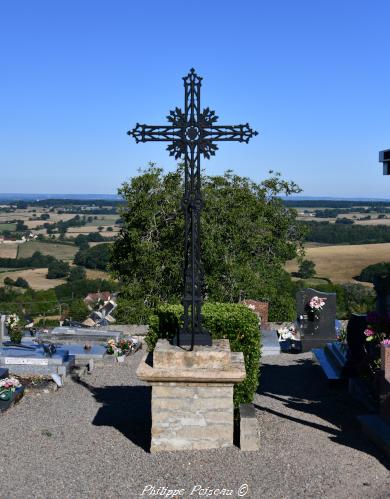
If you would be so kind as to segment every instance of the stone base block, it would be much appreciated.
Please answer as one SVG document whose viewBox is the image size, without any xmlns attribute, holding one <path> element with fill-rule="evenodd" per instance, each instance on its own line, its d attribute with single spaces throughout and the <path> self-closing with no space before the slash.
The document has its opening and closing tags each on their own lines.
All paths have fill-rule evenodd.
<svg viewBox="0 0 390 499">
<path fill-rule="evenodd" d="M 245 369 L 243 353 L 231 352 L 228 340 L 221 340 L 210 346 L 196 346 L 192 352 L 173 345 L 164 340 L 159 340 L 152 359 L 145 356 L 136 372 L 139 378 L 152 384 L 152 427 L 151 452 L 221 448 L 233 445 L 234 416 L 233 397 L 233 385 L 245 379 Z"/>
<path fill-rule="evenodd" d="M 152 394 L 152 433 L 151 452 L 196 449 L 210 449 L 231 446 L 233 442 L 233 385 L 205 384 L 200 385 L 185 383 L 165 383 L 158 385 L 153 385 Z"/>
<path fill-rule="evenodd" d="M 258 451 L 260 448 L 260 443 L 258 427 L 258 422 L 256 416 L 255 410 L 252 404 L 240 404 L 240 449 L 243 451 Z"/>
</svg>

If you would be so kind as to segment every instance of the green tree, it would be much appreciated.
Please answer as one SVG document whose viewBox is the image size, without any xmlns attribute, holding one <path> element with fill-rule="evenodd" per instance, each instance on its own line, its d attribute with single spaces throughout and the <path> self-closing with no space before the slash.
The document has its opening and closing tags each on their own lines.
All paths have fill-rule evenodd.
<svg viewBox="0 0 390 499">
<path fill-rule="evenodd" d="M 376 277 L 385 277 L 390 276 L 390 262 L 379 262 L 381 263 L 372 264 L 364 268 L 361 272 L 358 278 L 360 281 L 373 283 Z"/>
<path fill-rule="evenodd" d="M 299 277 L 304 278 L 302 279 L 307 279 L 315 276 L 316 272 L 315 268 L 315 264 L 313 261 L 309 260 L 304 260 L 300 263 L 298 273 Z"/>
<path fill-rule="evenodd" d="M 71 282 L 85 279 L 86 277 L 86 272 L 84 268 L 80 266 L 75 266 L 77 267 L 71 267 L 68 278 L 68 282 Z"/>
<path fill-rule="evenodd" d="M 110 260 L 111 252 L 110 244 L 100 244 L 86 250 L 82 250 L 75 254 L 74 263 L 77 265 L 92 269 L 106 270 Z"/>
<path fill-rule="evenodd" d="M 50 263 L 48 267 L 48 271 L 47 278 L 50 279 L 54 279 L 58 278 L 67 277 L 70 271 L 70 268 L 68 263 L 63 261 L 55 260 Z"/>
<path fill-rule="evenodd" d="M 202 182 L 205 207 L 202 213 L 202 251 L 205 274 L 205 295 L 210 301 L 237 302 L 243 297 L 270 301 L 270 318 L 274 319 L 276 313 L 280 320 L 292 318 L 294 314 L 294 305 L 291 295 L 291 279 L 283 269 L 284 262 L 295 257 L 302 247 L 304 233 L 302 224 L 296 223 L 296 210 L 285 207 L 278 195 L 299 192 L 299 188 L 293 183 L 282 180 L 278 174 L 274 174 L 268 179 L 258 184 L 247 178 L 240 177 L 229 171 L 223 176 L 203 177 Z M 160 302 L 179 302 L 182 292 L 182 276 L 184 220 L 180 204 L 183 191 L 183 171 L 179 165 L 177 171 L 163 175 L 163 171 L 152 164 L 147 170 L 121 187 L 119 193 L 127 203 L 120 211 L 123 224 L 120 234 L 113 246 L 111 269 L 114 275 L 124 283 L 125 288 L 121 297 L 149 308 Z"/>
<path fill-rule="evenodd" d="M 79 250 L 84 250 L 89 248 L 89 244 L 87 236 L 83 234 L 79 234 L 75 239 L 75 244 L 81 249 Z"/>
<path fill-rule="evenodd" d="M 71 302 L 69 308 L 69 316 L 72 320 L 79 321 L 81 322 L 85 320 L 89 314 L 89 310 L 87 306 L 82 299 L 78 299 Z"/>
<path fill-rule="evenodd" d="M 348 315 L 352 313 L 367 313 L 375 308 L 375 293 L 373 289 L 367 287 L 357 283 L 346 283 L 341 285 L 344 290 L 345 300 L 345 304 Z"/>
<path fill-rule="evenodd" d="M 14 285 L 18 287 L 25 288 L 29 288 L 29 284 L 27 280 L 21 277 L 18 277 L 16 280 Z"/>
</svg>

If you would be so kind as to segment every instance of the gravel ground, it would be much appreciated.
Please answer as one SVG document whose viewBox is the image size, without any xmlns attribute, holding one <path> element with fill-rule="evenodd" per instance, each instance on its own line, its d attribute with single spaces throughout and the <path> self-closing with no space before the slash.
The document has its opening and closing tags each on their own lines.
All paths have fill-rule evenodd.
<svg viewBox="0 0 390 499">
<path fill-rule="evenodd" d="M 0 417 L 0 498 L 118 498 L 167 497 L 166 492 L 157 488 L 184 489 L 178 497 L 203 497 L 212 489 L 227 489 L 225 495 L 233 490 L 229 497 L 239 497 L 238 492 L 243 483 L 248 485 L 247 498 L 389 498 L 390 484 L 386 462 L 371 444 L 360 434 L 352 416 L 359 411 L 344 392 L 329 390 L 318 367 L 312 364 L 310 354 L 264 357 L 262 361 L 261 388 L 255 400 L 261 435 L 261 451 L 253 453 L 240 452 L 237 448 L 209 451 L 166 453 L 151 455 L 147 452 L 150 436 L 150 389 L 135 378 L 135 371 L 142 355 L 140 351 L 124 363 L 97 368 L 79 382 L 69 381 L 58 393 L 27 394 L 19 404 Z M 152 497 L 150 489 L 142 494 L 147 485 L 156 487 Z M 198 485 L 209 491 L 197 490 L 191 494 L 193 487 Z M 211 497 L 224 497 L 222 492 Z"/>
</svg>

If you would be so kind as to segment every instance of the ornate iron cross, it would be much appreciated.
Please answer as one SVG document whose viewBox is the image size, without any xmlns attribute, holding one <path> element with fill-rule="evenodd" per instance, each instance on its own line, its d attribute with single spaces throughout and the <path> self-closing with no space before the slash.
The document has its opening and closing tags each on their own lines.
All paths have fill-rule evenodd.
<svg viewBox="0 0 390 499">
<path fill-rule="evenodd" d="M 211 336 L 202 326 L 202 317 L 201 313 L 202 301 L 203 275 L 201 260 L 200 237 L 200 216 L 203 205 L 201 193 L 201 174 L 200 161 L 201 155 L 208 159 L 215 154 L 218 147 L 214 142 L 223 141 L 236 141 L 248 143 L 250 138 L 258 134 L 248 124 L 231 126 L 217 125 L 218 116 L 208 108 L 201 110 L 200 95 L 201 79 L 192 68 L 188 75 L 183 78 L 185 91 L 184 110 L 177 107 L 167 117 L 170 124 L 166 126 L 138 124 L 127 134 L 134 137 L 137 143 L 151 141 L 163 141 L 172 142 L 166 148 L 175 159 L 184 159 L 185 168 L 184 181 L 184 193 L 182 204 L 185 219 L 184 276 L 184 290 L 183 303 L 184 309 L 183 326 L 175 341 L 177 345 L 191 345 L 191 351 L 195 344 L 211 345 Z"/>
</svg>

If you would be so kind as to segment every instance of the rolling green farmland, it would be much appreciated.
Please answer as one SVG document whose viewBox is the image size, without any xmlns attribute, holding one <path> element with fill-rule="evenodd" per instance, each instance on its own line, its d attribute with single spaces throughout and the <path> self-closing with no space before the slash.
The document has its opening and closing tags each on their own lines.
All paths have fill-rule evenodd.
<svg viewBox="0 0 390 499">
<path fill-rule="evenodd" d="M 18 253 L 17 258 L 28 258 L 32 256 L 34 252 L 39 251 L 45 255 L 51 255 L 59 260 L 63 260 L 67 261 L 72 260 L 75 254 L 79 249 L 75 246 L 61 244 L 49 243 L 34 241 L 30 241 L 19 245 Z"/>
<path fill-rule="evenodd" d="M 0 231 L 8 230 L 9 231 L 15 231 L 16 229 L 16 224 L 14 223 L 0 223 Z"/>
</svg>

